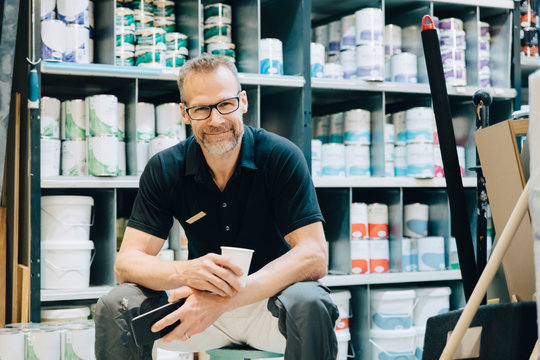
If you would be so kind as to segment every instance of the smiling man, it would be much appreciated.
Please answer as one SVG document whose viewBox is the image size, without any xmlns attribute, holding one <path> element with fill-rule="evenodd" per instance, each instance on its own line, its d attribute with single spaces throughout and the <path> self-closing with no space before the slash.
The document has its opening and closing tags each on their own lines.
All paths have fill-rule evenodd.
<svg viewBox="0 0 540 360">
<path fill-rule="evenodd" d="M 234 63 L 229 58 L 204 54 L 187 62 L 181 70 L 178 81 L 183 119 L 192 126 L 193 136 L 153 157 L 144 170 L 130 220 L 115 265 L 115 274 L 120 285 L 99 300 L 96 310 L 96 359 L 150 359 L 153 346 L 138 348 L 132 338 L 129 325 L 132 318 L 167 301 L 166 290 L 173 290 L 168 301 L 186 300 L 179 309 L 154 324 L 152 331 L 158 331 L 180 319 L 180 324 L 154 345 L 165 349 L 192 352 L 216 348 L 247 345 L 258 349 L 283 353 L 286 360 L 336 360 L 337 347 L 334 325 L 338 312 L 325 287 L 316 281 L 326 274 L 327 254 L 322 224 L 323 220 L 306 162 L 299 148 L 286 139 L 261 129 L 243 125 L 242 115 L 249 109 L 246 92 L 242 91 Z M 189 261 L 163 261 L 156 256 L 168 235 L 174 218 L 179 220 L 188 238 Z M 246 284 L 240 284 L 241 269 L 220 253 L 220 246 L 232 246 L 253 249 L 254 253 Z"/>
</svg>

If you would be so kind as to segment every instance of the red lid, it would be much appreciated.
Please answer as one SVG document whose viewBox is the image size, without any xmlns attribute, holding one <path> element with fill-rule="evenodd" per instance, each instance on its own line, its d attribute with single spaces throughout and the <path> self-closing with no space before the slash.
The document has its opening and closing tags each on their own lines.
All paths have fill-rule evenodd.
<svg viewBox="0 0 540 360">
<path fill-rule="evenodd" d="M 422 31 L 429 29 L 435 29 L 435 27 L 434 23 L 432 19 L 429 15 L 424 15 L 422 19 Z M 425 23 L 427 19 L 429 23 Z"/>
</svg>

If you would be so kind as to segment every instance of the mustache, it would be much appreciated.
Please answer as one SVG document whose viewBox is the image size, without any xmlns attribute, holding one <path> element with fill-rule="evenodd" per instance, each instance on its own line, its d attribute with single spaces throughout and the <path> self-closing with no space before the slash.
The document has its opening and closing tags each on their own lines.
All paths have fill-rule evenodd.
<svg viewBox="0 0 540 360">
<path fill-rule="evenodd" d="M 202 130 L 203 134 L 216 133 L 227 131 L 233 131 L 234 133 L 234 127 L 232 126 L 228 126 L 230 127 L 209 127 Z"/>
</svg>

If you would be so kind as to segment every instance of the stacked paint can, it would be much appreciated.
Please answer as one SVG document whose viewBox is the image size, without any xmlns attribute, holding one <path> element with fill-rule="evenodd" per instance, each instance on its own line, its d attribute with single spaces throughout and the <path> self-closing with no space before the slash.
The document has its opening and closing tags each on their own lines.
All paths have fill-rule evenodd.
<svg viewBox="0 0 540 360">
<path fill-rule="evenodd" d="M 463 29 L 463 21 L 457 18 L 440 19 L 439 26 L 440 30 L 439 35 L 439 39 L 441 51 L 441 55 L 443 59 L 443 68 L 447 86 L 464 86 L 467 84 L 465 60 L 465 51 L 466 47 L 465 32 Z M 489 48 L 489 39 L 487 45 Z M 484 40 L 484 46 L 486 43 Z"/>
<path fill-rule="evenodd" d="M 273 38 L 265 38 L 259 40 L 259 47 L 258 51 L 259 57 L 259 70 L 260 74 L 277 75 L 284 75 L 283 58 L 283 48 L 282 43 L 279 39 Z"/>
<path fill-rule="evenodd" d="M 61 148 L 61 175 L 68 176 L 83 176 L 88 175 L 87 158 L 87 146 L 86 133 L 87 129 L 86 122 L 86 114 L 85 101 L 81 99 L 74 99 L 62 102 L 61 121 L 61 137 L 62 141 Z"/>
<path fill-rule="evenodd" d="M 135 28 L 134 11 L 125 7 L 117 7 L 115 11 L 115 26 L 116 34 L 115 57 L 115 65 L 120 66 L 134 66 L 135 62 Z"/>
<path fill-rule="evenodd" d="M 434 133 L 434 124 L 435 120 L 433 111 L 431 107 L 415 107 L 405 111 L 406 146 L 407 160 L 407 176 L 418 178 L 430 178 L 434 177 L 433 145 Z"/>
<path fill-rule="evenodd" d="M 227 56 L 235 60 L 235 45 L 232 41 L 231 33 L 232 15 L 232 11 L 231 6 L 221 3 L 217 3 L 204 6 L 204 40 L 206 52 L 210 54 Z"/>
<path fill-rule="evenodd" d="M 42 2 L 41 17 L 41 56 L 43 60 L 50 61 L 84 63 L 93 63 L 93 2 L 88 0 L 47 0 Z"/>
<path fill-rule="evenodd" d="M 393 24 L 385 25 L 385 33 L 384 37 L 385 47 L 385 80 L 394 82 L 417 83 L 418 81 L 418 62 L 417 54 L 412 52 L 402 52 L 402 28 Z"/>
<path fill-rule="evenodd" d="M 349 325 L 351 314 L 350 306 L 351 292 L 347 290 L 337 290 L 330 293 L 332 300 L 338 308 L 339 313 L 339 317 L 336 323 L 335 330 L 338 346 L 338 348 L 336 360 L 347 360 L 348 356 L 348 345 L 351 338 Z"/>
<path fill-rule="evenodd" d="M 520 30 L 521 52 L 522 55 L 532 57 L 539 57 L 538 45 L 537 12 L 537 5 L 535 0 L 520 0 Z"/>
<path fill-rule="evenodd" d="M 479 83 L 480 87 L 491 87 L 490 59 L 490 27 L 489 23 L 485 22 L 479 22 L 480 29 L 479 44 Z"/>
<path fill-rule="evenodd" d="M 428 235 L 429 211 L 429 207 L 427 204 L 417 203 L 404 205 L 403 218 L 403 222 L 404 228 L 403 232 L 404 236 L 401 246 L 402 263 L 402 271 L 406 272 L 418 270 L 418 256 L 417 239 Z"/>
<path fill-rule="evenodd" d="M 395 145 L 394 150 L 394 176 L 407 176 L 407 148 L 406 146 L 407 142 L 406 121 L 406 115 L 405 111 L 402 111 L 391 114 L 390 118 L 391 122 L 394 126 L 394 141 Z"/>
<path fill-rule="evenodd" d="M 322 170 L 322 163 L 321 165 L 322 157 L 322 141 L 319 139 L 312 139 L 311 142 L 311 162 L 312 176 L 317 177 L 321 176 Z"/>
<path fill-rule="evenodd" d="M 394 125 L 390 123 L 385 123 L 383 128 L 384 136 L 384 148 L 385 170 L 385 177 L 395 177 L 395 164 L 396 160 L 395 147 L 394 145 L 395 141 L 395 134 Z"/>
<path fill-rule="evenodd" d="M 60 173 L 60 114 L 61 104 L 59 99 L 43 96 L 41 100 L 40 150 L 41 153 L 40 160 L 41 177 L 58 176 Z"/>
<path fill-rule="evenodd" d="M 380 8 L 365 8 L 355 12 L 356 38 L 356 77 L 360 79 L 371 81 L 383 81 L 385 77 L 384 74 L 384 26 L 383 13 Z"/>
</svg>

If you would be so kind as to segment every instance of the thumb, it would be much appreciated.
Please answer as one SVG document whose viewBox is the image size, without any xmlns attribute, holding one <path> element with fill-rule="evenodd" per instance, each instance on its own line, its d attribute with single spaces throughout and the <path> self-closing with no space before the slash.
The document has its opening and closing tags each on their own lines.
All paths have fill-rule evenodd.
<svg viewBox="0 0 540 360">
<path fill-rule="evenodd" d="M 175 302 L 181 299 L 186 298 L 194 293 L 192 289 L 188 286 L 184 286 L 174 290 L 172 294 L 170 296 L 168 300 L 170 303 Z"/>
</svg>

